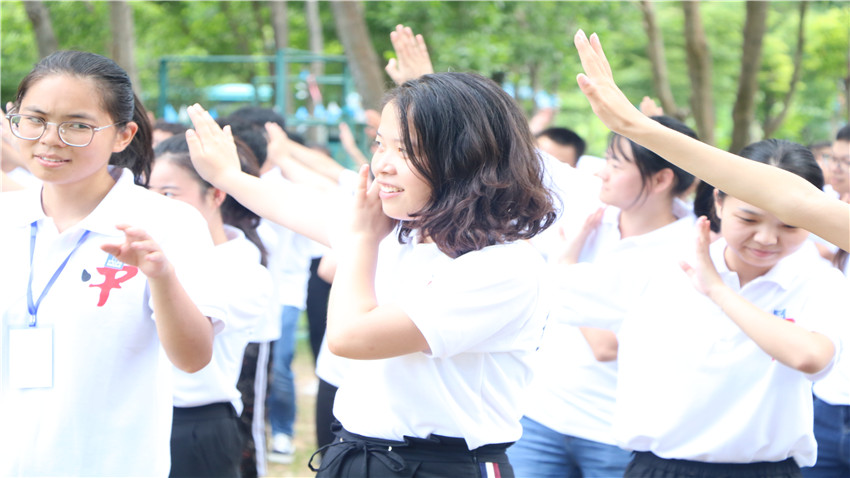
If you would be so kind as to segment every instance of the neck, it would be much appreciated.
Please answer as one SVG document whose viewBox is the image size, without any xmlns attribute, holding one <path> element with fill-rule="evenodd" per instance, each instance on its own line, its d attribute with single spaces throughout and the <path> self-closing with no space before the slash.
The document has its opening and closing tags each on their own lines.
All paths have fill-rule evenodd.
<svg viewBox="0 0 850 478">
<path fill-rule="evenodd" d="M 664 200 L 658 200 L 652 197 L 648 197 L 645 202 L 621 211 L 619 219 L 619 227 L 622 238 L 636 236 L 648 233 L 675 222 L 676 218 L 672 211 L 672 201 L 669 197 Z"/>
<path fill-rule="evenodd" d="M 208 223 L 209 229 L 214 245 L 218 246 L 229 241 L 229 239 L 227 236 L 222 222 L 220 216 L 216 216 L 218 217 L 210 219 Z"/>
<path fill-rule="evenodd" d="M 42 205 L 45 215 L 52 218 L 58 230 L 62 232 L 78 223 L 92 212 L 109 192 L 115 183 L 106 168 L 102 172 L 98 172 L 86 181 L 62 184 L 44 182 L 41 195 Z"/>
</svg>

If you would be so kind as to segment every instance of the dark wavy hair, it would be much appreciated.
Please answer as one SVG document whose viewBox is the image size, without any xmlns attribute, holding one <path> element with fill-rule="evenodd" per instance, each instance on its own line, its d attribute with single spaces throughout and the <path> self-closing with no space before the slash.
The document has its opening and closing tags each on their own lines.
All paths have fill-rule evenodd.
<svg viewBox="0 0 850 478">
<path fill-rule="evenodd" d="M 806 146 L 786 140 L 776 139 L 767 139 L 750 144 L 744 148 L 737 154 L 747 159 L 774 166 L 795 174 L 808 181 L 819 189 L 823 189 L 824 181 L 823 174 L 812 153 Z M 694 213 L 698 216 L 705 215 L 712 223 L 712 229 L 719 230 L 720 222 L 715 210 L 715 200 L 704 200 L 694 203 Z M 715 187 L 705 183 L 698 194 L 705 198 L 713 197 Z M 718 194 L 721 198 L 726 196 L 725 192 L 718 190 Z"/>
<path fill-rule="evenodd" d="M 422 209 L 411 214 L 412 220 L 401 222 L 398 240 L 406 241 L 413 229 L 433 240 L 442 252 L 453 258 L 491 245 L 531 238 L 552 224 L 556 217 L 550 192 L 543 184 L 543 170 L 527 121 L 516 103 L 495 82 L 477 74 L 449 72 L 426 75 L 406 82 L 387 94 L 384 104 L 392 104 L 400 120 L 402 140 L 413 168 L 431 187 L 431 197 Z"/>
<path fill-rule="evenodd" d="M 112 154 L 109 164 L 129 168 L 133 172 L 136 184 L 146 185 L 150 174 L 153 159 L 152 140 L 152 127 L 143 104 L 134 93 L 130 79 L 126 71 L 111 59 L 93 53 L 77 51 L 58 51 L 42 59 L 20 83 L 14 100 L 14 109 L 18 112 L 23 98 L 33 84 L 49 76 L 60 75 L 92 79 L 97 86 L 100 94 L 100 105 L 120 128 L 124 128 L 130 120 L 138 125 L 138 129 L 130 144 L 123 151 Z"/>
<path fill-rule="evenodd" d="M 671 192 L 673 196 L 678 196 L 689 188 L 694 181 L 694 176 L 671 163 L 652 151 L 619 134 L 612 133 L 609 142 L 609 149 L 623 159 L 629 161 L 624 154 L 621 140 L 626 141 L 630 144 L 634 161 L 642 178 L 641 190 L 637 200 L 642 197 L 646 187 L 654 174 L 664 169 L 671 169 L 674 175 L 673 187 Z M 664 115 L 657 115 L 650 118 L 666 127 L 698 140 L 697 133 L 677 119 Z"/>
<path fill-rule="evenodd" d="M 227 195 L 220 208 L 223 222 L 240 229 L 245 235 L 259 250 L 261 254 L 261 261 L 262 266 L 267 266 L 267 251 L 256 230 L 260 222 L 260 217 L 242 205 L 231 196 Z M 156 160 L 168 161 L 187 171 L 202 187 L 203 192 L 213 187 L 198 174 L 191 161 L 188 144 L 184 135 L 175 135 L 160 142 L 154 150 Z M 259 176 L 259 163 L 250 148 L 237 138 L 234 139 L 242 171 L 254 176 Z"/>
</svg>

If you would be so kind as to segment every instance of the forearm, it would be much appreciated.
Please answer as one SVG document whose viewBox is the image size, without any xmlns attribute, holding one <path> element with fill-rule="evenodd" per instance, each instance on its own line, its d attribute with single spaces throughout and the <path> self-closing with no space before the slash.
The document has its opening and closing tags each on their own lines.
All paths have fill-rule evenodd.
<svg viewBox="0 0 850 478">
<path fill-rule="evenodd" d="M 330 157 L 324 154 L 290 140 L 290 148 L 292 156 L 301 163 L 329 179 L 335 183 L 338 181 L 339 175 L 345 168 Z"/>
<path fill-rule="evenodd" d="M 775 167 L 746 159 L 701 142 L 669 129 L 643 116 L 625 124 L 621 129 L 624 135 L 712 185 L 741 200 L 765 209 L 787 224 L 806 229 L 843 248 L 850 248 L 850 206 L 834 198 L 830 198 L 804 179 Z"/>
<path fill-rule="evenodd" d="M 220 177 L 213 185 L 232 196 L 243 205 L 258 215 L 274 222 L 302 235 L 325 245 L 329 245 L 328 232 L 326 222 L 331 212 L 332 205 L 328 195 L 308 186 L 292 183 L 282 185 L 273 183 L 242 172 L 237 172 Z"/>
<path fill-rule="evenodd" d="M 326 335 L 329 346 L 337 353 L 364 347 L 367 338 L 363 337 L 357 324 L 366 315 L 377 307 L 377 299 L 374 287 L 378 253 L 378 245 L 374 241 L 362 239 L 346 244 L 347 250 L 335 254 L 337 264 L 329 299 Z"/>
<path fill-rule="evenodd" d="M 291 158 L 286 158 L 277 162 L 277 164 L 283 174 L 289 181 L 311 187 L 323 191 L 329 191 L 335 189 L 337 184 L 298 161 Z"/>
<path fill-rule="evenodd" d="M 183 371 L 191 373 L 200 370 L 211 361 L 214 331 L 210 319 L 203 315 L 188 295 L 172 270 L 156 278 L 149 279 L 158 334 L 161 343 L 166 353 L 173 364 Z"/>
<path fill-rule="evenodd" d="M 835 352 L 832 342 L 824 335 L 809 331 L 794 323 L 777 317 L 760 309 L 725 285 L 721 283 L 710 290 L 708 296 L 713 301 L 766 353 L 785 365 L 805 373 L 816 373 L 824 369 L 831 361 Z"/>
</svg>

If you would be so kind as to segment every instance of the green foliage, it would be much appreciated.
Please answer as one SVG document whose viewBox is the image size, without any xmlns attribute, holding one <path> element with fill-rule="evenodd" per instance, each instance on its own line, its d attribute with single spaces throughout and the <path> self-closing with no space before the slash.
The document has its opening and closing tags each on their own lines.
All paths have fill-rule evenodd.
<svg viewBox="0 0 850 478">
<path fill-rule="evenodd" d="M 560 102 L 556 123 L 575 129 L 588 140 L 590 154 L 604 155 L 608 132 L 594 116 L 575 83 L 575 74 L 582 70 L 571 41 L 577 28 L 599 33 L 620 86 L 636 105 L 644 95 L 656 96 L 646 51 L 647 39 L 638 3 L 610 1 L 532 2 L 494 1 L 370 1 L 363 4 L 371 38 L 382 62 L 394 56 L 388 33 L 400 22 L 425 35 L 436 70 L 473 71 L 557 95 Z M 151 106 L 159 94 L 159 59 L 165 55 L 273 55 L 274 43 L 268 3 L 245 1 L 131 1 L 135 19 L 136 57 L 144 100 Z M 806 38 L 802 77 L 787 117 L 775 135 L 805 143 L 829 137 L 836 128 L 847 121 L 840 85 L 847 74 L 850 8 L 845 2 L 810 1 L 806 19 Z M 700 10 L 713 62 L 713 91 L 716 110 L 718 145 L 728 144 L 731 133 L 731 110 L 737 93 L 745 2 L 700 2 Z M 792 74 L 798 15 L 798 2 L 770 2 L 756 108 L 758 125 L 779 111 Z M 60 48 L 77 48 L 110 55 L 109 2 L 85 1 L 81 2 L 47 2 Z M 4 102 L 12 99 L 17 84 L 38 59 L 32 28 L 20 1 L 3 1 L 0 13 L 2 55 L 0 93 Z M 657 1 L 654 5 L 663 36 L 671 87 L 678 106 L 689 108 L 690 82 L 687 73 L 682 3 Z M 169 81 L 186 99 L 197 98 L 203 86 L 229 82 L 243 82 L 272 73 L 268 64 L 209 64 L 193 62 L 173 66 Z M 309 49 L 304 1 L 288 1 L 289 48 Z M 326 54 L 343 54 L 329 3 L 319 2 Z M 530 115 L 535 107 L 531 100 L 520 101 Z"/>
</svg>

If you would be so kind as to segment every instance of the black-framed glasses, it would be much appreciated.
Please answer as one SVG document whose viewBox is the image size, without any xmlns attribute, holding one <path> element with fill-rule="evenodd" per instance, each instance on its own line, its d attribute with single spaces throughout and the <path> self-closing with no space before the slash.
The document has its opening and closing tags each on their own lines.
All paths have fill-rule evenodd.
<svg viewBox="0 0 850 478">
<path fill-rule="evenodd" d="M 95 133 L 101 130 L 120 124 L 116 123 L 104 126 L 98 127 L 85 123 L 73 121 L 68 121 L 57 123 L 48 121 L 36 116 L 17 114 L 7 114 L 6 117 L 9 121 L 12 133 L 17 137 L 24 140 L 36 140 L 42 137 L 45 132 L 48 125 L 56 125 L 59 137 L 64 144 L 74 147 L 84 147 L 89 145 L 93 139 Z"/>
</svg>

